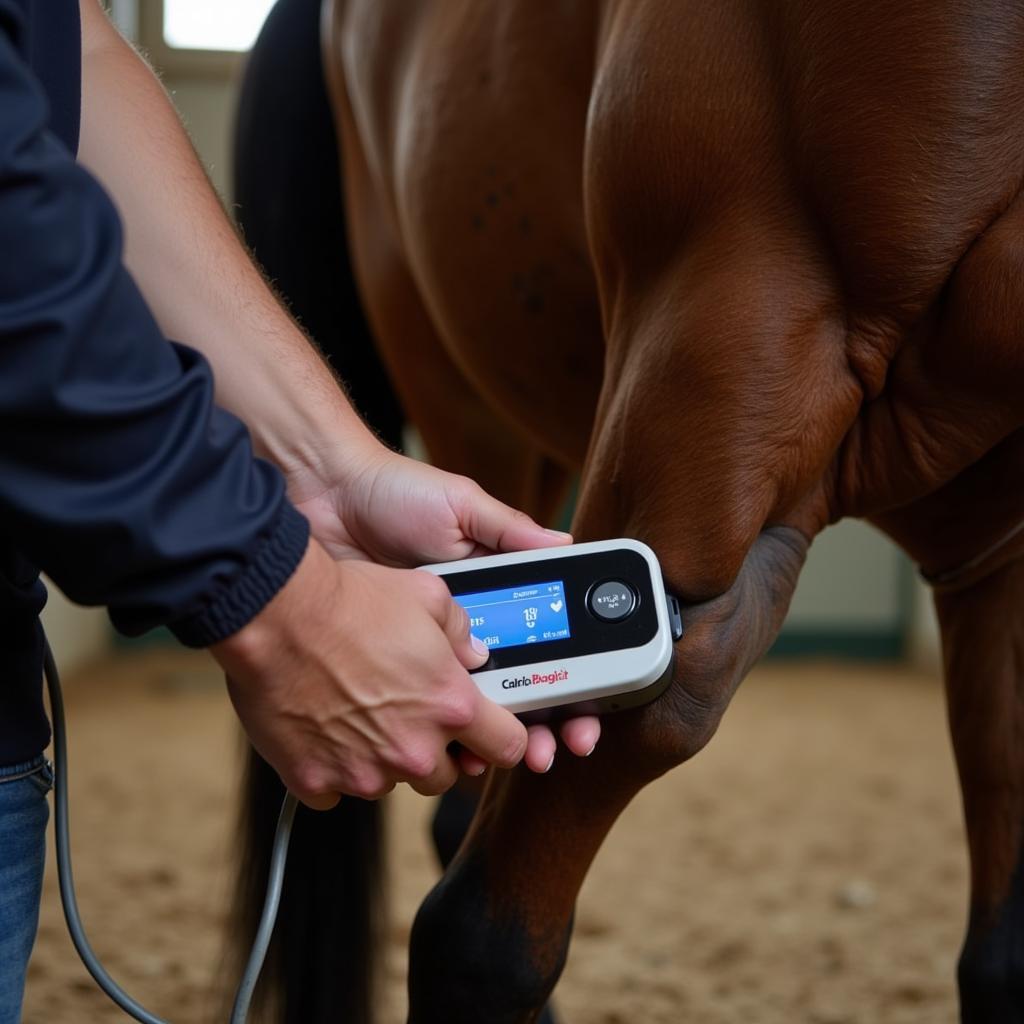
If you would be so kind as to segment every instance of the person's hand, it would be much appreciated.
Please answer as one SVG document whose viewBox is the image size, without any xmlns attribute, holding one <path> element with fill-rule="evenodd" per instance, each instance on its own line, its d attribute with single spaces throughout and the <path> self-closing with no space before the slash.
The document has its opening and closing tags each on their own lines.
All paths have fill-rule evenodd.
<svg viewBox="0 0 1024 1024">
<path fill-rule="evenodd" d="M 286 474 L 290 498 L 309 520 L 314 535 L 336 559 L 364 559 L 388 565 L 408 567 L 490 553 L 549 547 L 571 543 L 570 535 L 544 529 L 523 513 L 513 509 L 487 494 L 473 481 L 396 454 L 374 441 L 346 446 L 345 461 L 313 470 L 303 468 Z M 592 715 L 565 720 L 559 732 L 568 750 L 585 757 L 594 749 L 600 734 L 600 721 Z M 543 772 L 551 766 L 556 750 L 555 736 L 547 726 L 530 726 L 526 764 L 532 771 Z M 468 755 L 461 759 L 466 770 L 475 775 L 485 766 Z"/>
<path fill-rule="evenodd" d="M 458 769 L 448 745 L 458 742 L 464 769 L 475 773 L 488 763 L 510 769 L 527 751 L 527 730 L 511 713 L 484 698 L 466 671 L 484 662 L 487 650 L 470 636 L 468 618 L 439 578 L 421 571 L 390 568 L 359 561 L 334 562 L 314 539 L 294 575 L 259 615 L 235 635 L 213 646 L 212 653 L 227 673 L 230 697 L 254 747 L 278 772 L 286 786 L 307 805 L 322 810 L 334 805 L 342 793 L 375 800 L 403 781 L 425 794 L 440 794 L 454 783 Z"/>
<path fill-rule="evenodd" d="M 364 558 L 383 564 L 408 567 L 502 551 L 514 551 L 570 544 L 571 535 L 541 527 L 525 514 L 491 497 L 473 481 L 392 452 L 374 440 L 331 468 L 314 473 L 287 473 L 289 498 L 310 521 L 314 535 L 335 558 Z"/>
</svg>

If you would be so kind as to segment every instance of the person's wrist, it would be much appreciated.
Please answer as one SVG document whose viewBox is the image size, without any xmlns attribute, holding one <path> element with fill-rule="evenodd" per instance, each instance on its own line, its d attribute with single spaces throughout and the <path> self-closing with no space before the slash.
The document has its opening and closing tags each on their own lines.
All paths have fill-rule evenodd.
<svg viewBox="0 0 1024 1024">
<path fill-rule="evenodd" d="M 329 489 L 339 488 L 345 491 L 352 489 L 387 458 L 393 454 L 376 438 L 350 408 L 346 416 L 339 410 L 332 416 L 307 417 L 286 433 L 278 432 L 272 442 L 265 442 L 269 456 L 281 470 L 285 478 L 289 497 L 297 505 Z"/>
<path fill-rule="evenodd" d="M 331 573 L 336 571 L 335 563 L 316 539 L 310 538 L 305 552 L 295 571 L 277 594 L 241 629 L 209 647 L 210 652 L 229 674 L 251 672 L 259 669 L 288 646 L 288 637 L 298 625 L 307 623 L 310 615 L 322 612 L 332 581 Z"/>
</svg>

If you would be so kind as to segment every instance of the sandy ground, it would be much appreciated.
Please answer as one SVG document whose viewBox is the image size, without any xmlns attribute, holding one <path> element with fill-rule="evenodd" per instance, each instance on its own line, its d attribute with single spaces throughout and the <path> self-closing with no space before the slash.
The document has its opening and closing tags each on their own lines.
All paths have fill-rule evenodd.
<svg viewBox="0 0 1024 1024">
<path fill-rule="evenodd" d="M 606 844 L 584 889 L 570 961 L 557 994 L 564 1024 L 954 1024 L 956 1004 L 953 977 L 966 903 L 966 866 L 957 794 L 937 681 L 898 669 L 776 663 L 758 670 L 744 685 L 714 742 L 697 760 L 641 793 Z M 227 847 L 238 746 L 231 713 L 215 672 L 201 656 L 161 653 L 134 655 L 81 674 L 68 685 L 72 770 L 72 816 L 80 903 L 95 945 L 120 981 L 145 1004 L 179 1024 L 212 1021 L 224 900 L 229 887 Z M 25 1024 L 121 1021 L 81 969 L 66 938 L 53 876 L 47 881 L 39 940 L 31 970 Z M 403 1020 L 404 937 L 416 905 L 436 876 L 425 836 L 430 803 L 404 792 L 391 800 L 394 905 L 385 1024 Z"/>
</svg>

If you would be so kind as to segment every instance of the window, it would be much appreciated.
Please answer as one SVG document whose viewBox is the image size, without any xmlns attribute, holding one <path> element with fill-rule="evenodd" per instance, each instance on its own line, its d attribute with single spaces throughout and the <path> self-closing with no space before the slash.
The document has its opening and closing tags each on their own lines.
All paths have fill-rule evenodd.
<svg viewBox="0 0 1024 1024">
<path fill-rule="evenodd" d="M 230 52 L 244 52 L 251 48 L 274 0 L 218 0 L 214 4 L 208 0 L 163 0 L 163 38 L 166 46 L 177 49 Z"/>
<path fill-rule="evenodd" d="M 236 70 L 244 53 L 250 49 L 275 0 L 138 0 L 139 42 L 159 70 L 173 76 L 226 78 Z"/>
</svg>

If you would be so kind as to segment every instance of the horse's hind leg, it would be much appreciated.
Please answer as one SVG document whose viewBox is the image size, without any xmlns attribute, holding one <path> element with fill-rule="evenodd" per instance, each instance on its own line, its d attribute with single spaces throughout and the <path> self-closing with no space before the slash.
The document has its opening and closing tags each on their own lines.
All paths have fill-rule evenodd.
<svg viewBox="0 0 1024 1024">
<path fill-rule="evenodd" d="M 971 908 L 969 928 L 958 968 L 963 1024 L 1005 1024 L 1024 1020 L 1024 750 L 1024 558 L 1020 558 L 965 590 L 937 596 L 936 602 L 943 634 L 951 731 L 960 775 L 971 860 Z"/>
<path fill-rule="evenodd" d="M 367 296 L 377 335 L 411 423 L 417 427 L 432 462 L 446 470 L 467 475 L 499 499 L 530 514 L 538 522 L 554 525 L 553 519 L 564 502 L 570 474 L 512 430 L 476 394 L 446 352 L 424 308 L 414 284 L 397 252 L 392 249 L 382 267 L 382 241 L 374 244 L 376 266 Z M 479 794 L 478 780 L 466 779 L 439 801 L 431 833 L 440 863 L 446 868 L 463 840 L 475 813 Z M 551 1024 L 550 1009 L 543 1010 L 537 1024 Z"/>
<path fill-rule="evenodd" d="M 971 907 L 969 927 L 958 967 L 963 1024 L 1011 1024 L 1024 1021 L 1024 542 L 1022 533 L 1011 536 L 1014 526 L 1024 520 L 1024 431 L 1018 431 L 941 492 L 879 521 L 934 577 L 951 566 L 970 565 L 971 555 L 991 549 L 991 555 L 965 574 L 958 587 L 937 588 L 935 599 L 942 635 L 950 728 L 960 777 L 971 865 Z"/>
</svg>

